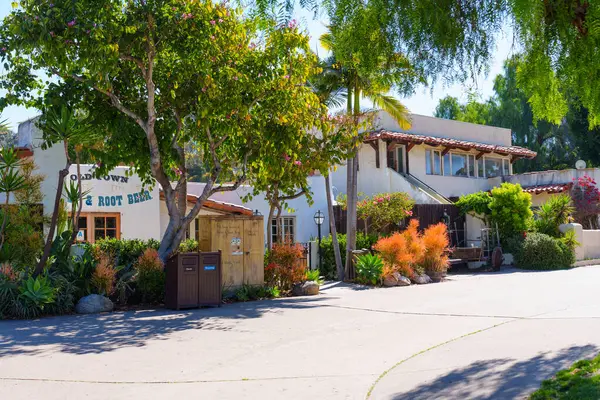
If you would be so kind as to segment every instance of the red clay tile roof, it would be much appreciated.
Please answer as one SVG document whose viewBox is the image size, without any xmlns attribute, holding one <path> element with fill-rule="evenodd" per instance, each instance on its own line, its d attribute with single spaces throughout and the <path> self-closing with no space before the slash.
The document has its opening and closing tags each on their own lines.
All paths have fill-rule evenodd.
<svg viewBox="0 0 600 400">
<path fill-rule="evenodd" d="M 15 148 L 18 158 L 24 158 L 33 156 L 33 150 L 27 147 L 17 147 L 19 148 Z"/>
<path fill-rule="evenodd" d="M 406 143 L 425 144 L 433 146 L 441 146 L 466 150 L 474 149 L 481 152 L 488 153 L 496 153 L 502 155 L 512 155 L 521 158 L 534 158 L 538 153 L 528 149 L 516 146 L 505 146 L 481 143 L 455 139 L 436 137 L 409 133 L 389 131 L 381 129 L 370 133 L 369 137 L 364 141 L 371 141 L 379 139 L 396 141 Z"/>
<path fill-rule="evenodd" d="M 555 193 L 561 193 L 569 191 L 573 183 L 566 183 L 564 184 L 556 184 L 540 185 L 523 187 L 523 191 L 533 194 L 548 193 L 550 194 Z"/>
<path fill-rule="evenodd" d="M 243 215 L 253 215 L 253 211 L 251 209 L 238 205 L 230 203 L 208 199 L 204 201 L 203 207 L 214 210 L 228 213 L 232 214 Z M 188 203 L 195 203 L 198 197 L 188 193 L 187 198 Z M 160 198 L 164 200 L 164 195 L 161 189 L 160 194 Z"/>
</svg>

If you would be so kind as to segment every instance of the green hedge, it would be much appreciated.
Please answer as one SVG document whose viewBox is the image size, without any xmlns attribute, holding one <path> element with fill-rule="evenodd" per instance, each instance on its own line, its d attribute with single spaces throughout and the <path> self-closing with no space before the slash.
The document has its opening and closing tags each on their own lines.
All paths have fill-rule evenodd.
<svg viewBox="0 0 600 400">
<path fill-rule="evenodd" d="M 337 279 L 337 276 L 335 264 L 335 258 L 333 248 L 332 237 L 330 234 L 329 236 L 322 238 L 321 244 L 322 260 L 321 272 L 325 277 L 325 279 Z M 374 234 L 366 235 L 360 232 L 357 234 L 356 249 L 361 249 L 365 248 L 369 249 L 378 241 L 378 235 Z M 342 260 L 342 264 L 345 265 L 346 253 L 346 234 L 337 234 Z"/>
<path fill-rule="evenodd" d="M 514 250 L 515 263 L 518 268 L 536 270 L 551 270 L 569 268 L 575 261 L 575 255 L 574 246 L 568 244 L 564 238 L 554 238 L 548 235 L 534 232 L 535 233 L 528 233 L 520 246 Z"/>
<path fill-rule="evenodd" d="M 91 248 L 100 250 L 105 253 L 109 254 L 118 258 L 117 264 L 127 267 L 133 265 L 144 251 L 148 248 L 158 249 L 160 244 L 157 240 L 151 239 L 146 241 L 138 239 L 103 239 L 89 245 Z"/>
</svg>

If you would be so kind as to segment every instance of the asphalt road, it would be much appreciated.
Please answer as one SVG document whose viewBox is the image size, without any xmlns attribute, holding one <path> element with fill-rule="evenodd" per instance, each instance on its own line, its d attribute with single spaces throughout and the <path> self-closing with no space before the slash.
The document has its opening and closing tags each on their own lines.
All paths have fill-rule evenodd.
<svg viewBox="0 0 600 400">
<path fill-rule="evenodd" d="M 406 287 L 370 289 L 329 284 L 319 296 L 233 304 L 219 308 L 183 311 L 162 310 L 48 318 L 34 321 L 0 321 L 0 399 L 159 399 L 172 398 L 211 399 L 511 399 L 526 397 L 544 379 L 581 358 L 590 357 L 600 352 L 600 267 L 585 267 L 567 271 L 543 272 L 522 272 L 511 270 L 492 274 L 454 276 L 444 283 Z"/>
</svg>

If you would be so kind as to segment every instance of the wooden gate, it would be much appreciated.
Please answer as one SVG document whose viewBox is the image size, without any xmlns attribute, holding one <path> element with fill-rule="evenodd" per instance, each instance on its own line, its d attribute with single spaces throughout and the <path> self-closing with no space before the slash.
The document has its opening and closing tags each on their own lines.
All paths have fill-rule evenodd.
<svg viewBox="0 0 600 400">
<path fill-rule="evenodd" d="M 421 229 L 425 229 L 430 226 L 444 221 L 444 214 L 449 215 L 449 234 L 452 247 L 458 247 L 465 246 L 466 230 L 466 226 L 465 217 L 460 215 L 459 208 L 453 204 L 416 204 L 413 208 L 413 213 L 412 217 L 406 219 L 405 223 L 408 223 L 410 219 L 418 219 Z"/>
<path fill-rule="evenodd" d="M 264 233 L 263 228 L 264 224 L 262 216 L 200 216 L 199 247 L 201 251 L 222 251 L 222 282 L 225 288 L 242 286 L 242 284 L 259 285 L 264 284 Z"/>
</svg>

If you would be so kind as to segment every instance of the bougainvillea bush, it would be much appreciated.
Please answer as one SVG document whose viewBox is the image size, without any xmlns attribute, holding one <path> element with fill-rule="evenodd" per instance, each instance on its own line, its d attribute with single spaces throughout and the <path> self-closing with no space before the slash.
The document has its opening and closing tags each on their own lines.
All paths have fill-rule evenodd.
<svg viewBox="0 0 600 400">
<path fill-rule="evenodd" d="M 597 185 L 596 181 L 586 174 L 582 177 L 576 178 L 573 179 L 573 186 L 571 192 L 572 199 L 575 210 L 574 218 L 576 222 L 581 224 L 586 229 L 599 229 L 598 216 L 600 213 L 600 192 L 596 185 Z"/>
<path fill-rule="evenodd" d="M 399 192 L 393 193 L 384 193 L 376 194 L 371 197 L 367 197 L 357 203 L 357 218 L 369 221 L 369 230 L 373 232 L 384 232 L 391 227 L 397 225 L 408 217 L 412 216 L 412 209 L 415 203 L 406 193 Z"/>
</svg>

